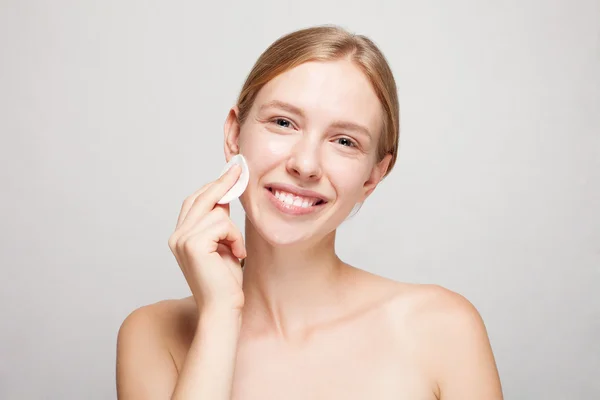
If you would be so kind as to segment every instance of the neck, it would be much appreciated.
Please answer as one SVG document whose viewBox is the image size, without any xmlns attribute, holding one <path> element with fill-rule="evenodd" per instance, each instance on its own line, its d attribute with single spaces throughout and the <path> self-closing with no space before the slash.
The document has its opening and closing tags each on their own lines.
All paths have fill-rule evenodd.
<svg viewBox="0 0 600 400">
<path fill-rule="evenodd" d="M 262 238 L 250 221 L 246 218 L 245 241 L 248 256 L 244 265 L 243 289 L 245 297 L 244 316 L 244 323 L 249 330 L 258 334 L 276 335 L 286 339 L 305 336 L 315 326 L 330 319 L 344 304 L 344 293 L 341 289 L 341 277 L 347 266 L 335 255 L 335 231 L 316 243 L 304 243 L 291 246 L 273 246 Z"/>
</svg>

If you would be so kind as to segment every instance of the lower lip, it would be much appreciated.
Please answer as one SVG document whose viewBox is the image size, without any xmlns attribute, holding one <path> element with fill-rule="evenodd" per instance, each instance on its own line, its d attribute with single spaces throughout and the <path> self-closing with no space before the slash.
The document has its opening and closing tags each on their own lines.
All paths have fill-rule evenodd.
<svg viewBox="0 0 600 400">
<path fill-rule="evenodd" d="M 271 202 L 277 209 L 286 214 L 293 215 L 304 215 L 316 212 L 322 209 L 327 203 L 323 203 L 315 206 L 315 205 L 306 208 L 299 206 L 291 205 L 281 202 L 270 190 L 265 188 L 268 197 Z"/>
</svg>

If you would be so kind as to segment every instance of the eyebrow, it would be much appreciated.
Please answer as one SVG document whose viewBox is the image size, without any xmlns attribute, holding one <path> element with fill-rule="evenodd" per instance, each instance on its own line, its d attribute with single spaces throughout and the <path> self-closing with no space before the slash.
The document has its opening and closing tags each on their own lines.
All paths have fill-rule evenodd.
<svg viewBox="0 0 600 400">
<path fill-rule="evenodd" d="M 300 117 L 305 118 L 304 112 L 299 108 L 289 103 L 278 100 L 272 100 L 260 106 L 259 113 L 269 108 L 279 108 L 286 111 L 293 113 L 300 116 Z M 364 135 L 371 138 L 371 134 L 369 130 L 365 127 L 361 125 L 351 122 L 347 121 L 335 121 L 329 126 L 337 128 L 355 131 Z"/>
</svg>

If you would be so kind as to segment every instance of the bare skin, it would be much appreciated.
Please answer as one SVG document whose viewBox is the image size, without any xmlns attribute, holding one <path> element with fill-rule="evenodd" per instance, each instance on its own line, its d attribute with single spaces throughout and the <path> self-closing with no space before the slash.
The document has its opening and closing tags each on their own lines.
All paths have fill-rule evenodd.
<svg viewBox="0 0 600 400">
<path fill-rule="evenodd" d="M 245 238 L 229 219 L 229 205 L 215 205 L 240 175 L 235 169 L 186 198 L 169 245 L 194 296 L 185 299 L 165 301 L 137 309 L 125 320 L 119 332 L 117 348 L 117 387 L 119 400 L 186 399 L 235 400 L 258 399 L 392 399 L 502 400 L 500 382 L 485 327 L 476 309 L 464 297 L 438 286 L 398 283 L 344 263 L 335 255 L 335 232 L 355 203 L 366 201 L 387 171 L 391 155 L 376 159 L 382 112 L 380 102 L 362 71 L 347 59 L 333 62 L 309 62 L 296 67 L 271 80 L 258 93 L 246 122 L 240 125 L 237 106 L 231 109 L 224 127 L 224 147 L 226 160 L 237 154 L 244 154 L 251 171 L 248 187 L 240 199 L 246 213 Z M 294 202 L 311 197 L 325 200 L 320 205 L 305 203 L 301 216 L 274 189 L 294 196 Z M 247 261 L 242 272 L 238 259 Z"/>
<path fill-rule="evenodd" d="M 353 301 L 346 303 L 339 314 L 313 328 L 310 332 L 284 338 L 261 325 L 260 318 L 252 318 L 252 310 L 245 310 L 240 331 L 231 399 L 369 399 L 502 399 L 500 382 L 485 328 L 475 308 L 462 296 L 436 285 L 421 285 L 396 282 L 346 265 L 347 285 Z M 138 343 L 147 358 L 162 365 L 160 369 L 165 386 L 174 385 L 196 332 L 198 310 L 192 296 L 184 299 L 162 301 L 139 309 L 130 316 L 140 330 L 150 329 L 158 334 L 148 343 Z M 464 397 L 468 393 L 476 393 L 475 397 Z M 139 369 L 147 364 L 140 360 Z M 463 394 L 455 398 L 454 392 Z M 466 374 L 470 379 L 461 379 Z"/>
</svg>

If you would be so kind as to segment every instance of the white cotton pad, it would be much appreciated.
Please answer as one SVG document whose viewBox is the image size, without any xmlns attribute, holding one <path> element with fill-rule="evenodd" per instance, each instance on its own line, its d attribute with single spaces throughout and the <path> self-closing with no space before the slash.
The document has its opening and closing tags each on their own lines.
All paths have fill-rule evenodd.
<svg viewBox="0 0 600 400">
<path fill-rule="evenodd" d="M 224 174 L 235 164 L 240 165 L 242 169 L 241 173 L 237 181 L 233 186 L 218 202 L 218 204 L 226 204 L 241 196 L 245 190 L 248 184 L 249 180 L 249 169 L 247 163 L 245 159 L 242 154 L 237 154 L 227 163 L 222 171 L 220 177 Z"/>
</svg>

